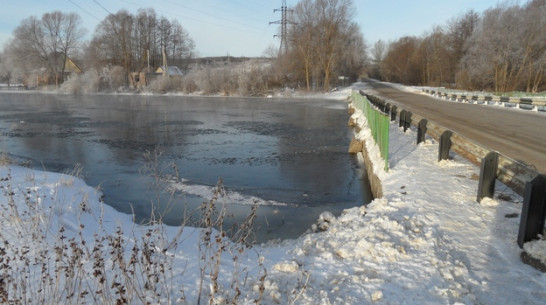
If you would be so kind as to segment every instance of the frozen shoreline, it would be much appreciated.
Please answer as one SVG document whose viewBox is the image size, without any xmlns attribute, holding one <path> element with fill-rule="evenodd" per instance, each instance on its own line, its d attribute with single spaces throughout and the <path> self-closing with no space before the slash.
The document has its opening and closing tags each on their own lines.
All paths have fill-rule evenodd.
<svg viewBox="0 0 546 305">
<path fill-rule="evenodd" d="M 453 160 L 437 162 L 438 143 L 430 139 L 418 146 L 414 145 L 415 132 L 411 130 L 404 134 L 396 125 L 391 124 L 390 172 L 384 173 L 380 165 L 377 172 L 383 184 L 384 196 L 365 207 L 347 209 L 338 219 L 324 213 L 320 224 L 327 231 L 305 235 L 297 239 L 259 245 L 245 251 L 228 241 L 221 241 L 226 248 L 218 262 L 218 288 L 214 288 L 212 261 L 200 259 L 207 253 L 203 243 L 204 229 L 184 228 L 175 246 L 166 242 L 179 235 L 179 228 L 158 226 L 135 226 L 130 215 L 122 214 L 100 202 L 100 194 L 75 177 L 11 166 L 0 168 L 2 192 L 0 223 L 3 227 L 0 240 L 10 243 L 6 257 L 17 256 L 9 251 L 29 248 L 28 254 L 38 258 L 44 249 L 54 253 L 61 226 L 67 239 L 84 240 L 90 245 L 96 243 L 96 236 L 109 236 L 121 229 L 126 246 L 123 254 L 129 260 L 132 246 L 147 238 L 150 230 L 165 237 L 152 239 L 158 250 L 154 256 L 166 255 L 165 262 L 171 269 L 167 287 L 158 288 L 161 296 L 143 295 L 148 299 L 175 304 L 195 304 L 199 297 L 199 287 L 205 300 L 213 291 L 217 302 L 234 298 L 234 281 L 241 293 L 237 300 L 239 304 L 253 304 L 256 299 L 263 304 L 434 304 L 491 304 L 542 303 L 546 295 L 546 275 L 521 262 L 519 248 L 516 242 L 519 219 L 506 216 L 520 213 L 522 199 L 498 182 L 494 199 L 483 200 L 481 205 L 475 202 L 479 169 L 456 155 Z M 357 111 L 353 116 L 363 128 L 357 137 L 369 140 L 365 119 Z M 373 142 L 366 145 L 375 164 L 382 164 Z M 0 274 L 24 269 L 24 262 L 12 260 L 11 264 L 19 269 L 1 269 Z M 82 270 L 93 271 L 92 257 L 82 264 Z M 545 242 L 536 242 L 531 246 L 545 253 Z M 111 271 L 109 282 L 114 283 L 118 271 Z M 114 260 L 114 256 L 106 250 L 104 260 Z M 348 91 L 334 94 L 346 98 Z M 91 283 L 94 279 L 91 275 L 83 276 Z M 9 215 L 15 208 L 20 216 Z M 48 298 L 53 303 L 56 295 L 50 294 Z M 92 293 L 84 297 L 93 302 Z M 41 235 L 38 242 L 31 237 Z M 142 302 L 135 297 L 133 303 Z M 9 274 L 16 280 L 17 274 Z"/>
</svg>

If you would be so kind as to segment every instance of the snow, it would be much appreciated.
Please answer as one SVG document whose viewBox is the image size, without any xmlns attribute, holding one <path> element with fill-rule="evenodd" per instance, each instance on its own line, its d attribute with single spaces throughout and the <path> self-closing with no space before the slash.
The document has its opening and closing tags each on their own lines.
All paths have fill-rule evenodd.
<svg viewBox="0 0 546 305">
<path fill-rule="evenodd" d="M 327 211 L 317 220 L 315 233 L 306 234 L 297 239 L 272 242 L 247 248 L 229 241 L 217 231 L 190 227 L 177 228 L 153 224 L 147 226 L 134 224 L 130 215 L 119 213 L 101 201 L 101 193 L 73 176 L 37 171 L 13 165 L 0 166 L 0 182 L 2 194 L 0 201 L 0 251 L 6 252 L 0 260 L 0 277 L 3 282 L 22 280 L 26 273 L 29 290 L 25 295 L 33 301 L 43 296 L 50 303 L 61 302 L 73 291 L 88 303 L 107 303 L 124 295 L 130 303 L 197 304 L 201 290 L 201 303 L 208 303 L 211 297 L 217 303 L 233 301 L 240 304 L 542 304 L 546 298 L 546 275 L 522 262 L 516 240 L 520 217 L 506 217 L 520 212 L 522 199 L 498 182 L 495 197 L 476 202 L 478 168 L 456 155 L 450 160 L 437 162 L 438 143 L 431 139 L 415 146 L 416 131 L 410 129 L 405 134 L 396 124 L 391 124 L 389 170 L 385 172 L 377 147 L 371 142 L 365 119 L 358 110 L 353 116 L 362 128 L 355 137 L 366 140 L 375 169 L 382 182 L 384 196 L 365 206 L 346 210 L 337 218 Z M 125 258 L 123 266 L 130 266 L 135 247 L 139 246 L 139 262 L 145 258 L 158 264 L 140 264 L 152 268 L 162 275 L 150 286 L 148 268 L 134 274 L 117 267 L 120 256 Z M 76 241 L 84 251 L 74 268 L 82 281 L 68 282 L 71 278 L 53 268 L 68 262 L 56 259 L 61 248 L 66 259 L 77 257 L 71 241 Z M 526 251 L 546 263 L 546 241 L 540 240 L 525 244 Z M 48 275 L 53 278 L 60 277 L 59 285 L 44 285 L 41 267 L 51 266 Z M 177 186 L 203 196 L 215 189 L 201 189 L 187 184 Z M 105 284 L 92 274 L 98 270 L 106 272 Z M 82 296 L 85 285 L 99 285 L 102 290 L 90 289 Z M 46 265 L 29 263 L 45 256 Z M 117 290 L 119 282 L 126 286 L 127 292 Z M 231 194 L 230 200 L 250 200 Z M 348 96 L 346 89 L 334 94 Z M 97 262 L 104 262 L 105 268 L 97 268 Z M 139 289 L 131 293 L 130 285 Z"/>
<path fill-rule="evenodd" d="M 207 201 L 211 199 L 211 195 L 216 187 L 191 183 L 185 179 L 181 179 L 178 181 L 175 179 L 171 179 L 169 188 L 173 190 L 180 191 L 186 194 L 194 195 Z M 256 204 L 260 206 L 289 206 L 290 204 L 273 200 L 267 200 L 253 196 L 244 195 L 236 191 L 230 190 L 223 190 L 223 198 L 229 203 L 244 205 L 254 205 Z"/>
</svg>

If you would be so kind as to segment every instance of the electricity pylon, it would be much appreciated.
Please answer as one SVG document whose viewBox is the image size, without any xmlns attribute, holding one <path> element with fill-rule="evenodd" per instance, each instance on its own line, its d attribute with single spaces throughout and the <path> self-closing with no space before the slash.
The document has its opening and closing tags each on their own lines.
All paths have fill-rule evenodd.
<svg viewBox="0 0 546 305">
<path fill-rule="evenodd" d="M 280 11 L 281 13 L 281 20 L 270 22 L 269 21 L 270 26 L 272 24 L 279 24 L 281 25 L 281 29 L 280 34 L 274 35 L 274 37 L 279 37 L 281 38 L 281 42 L 279 52 L 282 53 L 286 54 L 288 51 L 288 45 L 287 41 L 288 39 L 287 35 L 288 31 L 287 32 L 288 18 L 287 13 L 292 10 L 288 10 L 286 2 L 286 0 L 282 0 L 282 5 L 280 9 L 275 9 L 274 12 L 276 12 Z"/>
</svg>

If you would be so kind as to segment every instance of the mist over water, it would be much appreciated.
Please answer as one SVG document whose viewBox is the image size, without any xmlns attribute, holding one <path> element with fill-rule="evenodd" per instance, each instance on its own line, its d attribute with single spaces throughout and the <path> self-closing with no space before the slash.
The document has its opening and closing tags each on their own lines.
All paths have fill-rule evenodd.
<svg viewBox="0 0 546 305">
<path fill-rule="evenodd" d="M 253 203 L 259 204 L 256 234 L 260 242 L 275 238 L 294 238 L 306 231 L 322 211 L 338 213 L 345 208 L 362 205 L 370 201 L 369 187 L 357 162 L 347 151 L 351 135 L 346 123 L 348 119 L 345 101 L 319 100 L 121 95 L 73 96 L 25 93 L 0 93 L 0 150 L 19 162 L 30 161 L 31 167 L 59 172 L 69 172 L 79 163 L 83 168 L 83 178 L 89 185 L 99 186 L 104 194 L 104 202 L 123 212 L 134 213 L 137 221 L 145 223 L 155 211 L 169 225 L 179 225 L 187 214 L 195 214 L 199 205 L 209 197 L 220 178 L 227 194 L 218 201 L 228 208 L 229 222 L 237 222 L 246 217 Z M 154 159 L 158 160 L 153 167 L 148 159 Z M 178 173 L 180 179 L 168 180 Z M 175 190 L 173 197 L 166 190 Z"/>
</svg>

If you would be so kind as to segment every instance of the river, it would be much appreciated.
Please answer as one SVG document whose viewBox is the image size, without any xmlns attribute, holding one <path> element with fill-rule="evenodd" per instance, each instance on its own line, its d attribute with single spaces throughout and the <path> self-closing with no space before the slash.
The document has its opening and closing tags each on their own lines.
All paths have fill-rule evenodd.
<svg viewBox="0 0 546 305">
<path fill-rule="evenodd" d="M 347 125 L 348 118 L 345 101 L 313 99 L 285 99 L 125 95 L 105 95 L 77 96 L 29 93 L 0 93 L 0 152 L 7 154 L 14 162 L 27 164 L 36 169 L 68 173 L 81 166 L 80 176 L 90 185 L 99 187 L 104 195 L 104 202 L 125 213 L 134 213 L 137 222 L 147 222 L 152 214 L 169 225 L 192 224 L 186 217 L 196 215 L 200 204 L 207 199 L 220 179 L 227 195 L 218 202 L 227 208 L 226 226 L 239 222 L 249 214 L 251 203 L 259 203 L 254 234 L 259 242 L 275 239 L 295 238 L 305 232 L 324 210 L 338 215 L 343 209 L 368 203 L 372 199 L 363 170 L 354 157 L 346 152 L 352 135 Z"/>
</svg>

